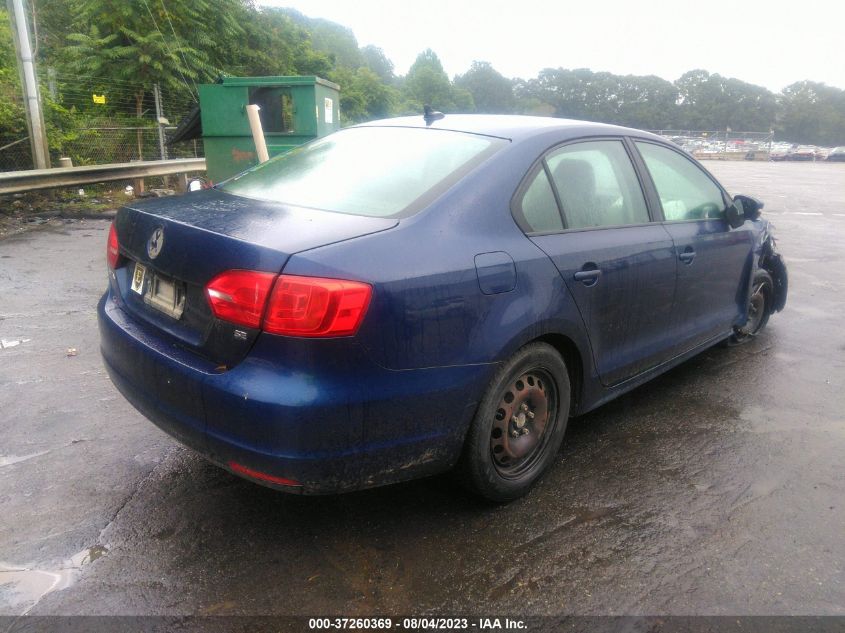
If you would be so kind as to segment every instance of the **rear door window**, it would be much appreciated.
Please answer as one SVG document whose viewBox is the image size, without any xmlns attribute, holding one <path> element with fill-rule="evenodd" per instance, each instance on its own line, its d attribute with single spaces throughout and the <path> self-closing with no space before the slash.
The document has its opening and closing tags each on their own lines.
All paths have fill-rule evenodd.
<svg viewBox="0 0 845 633">
<path fill-rule="evenodd" d="M 565 146 L 551 153 L 546 159 L 547 165 L 561 202 L 567 229 L 628 225 L 646 223 L 650 221 L 644 197 L 634 169 L 623 143 L 619 139 L 583 142 Z"/>
<path fill-rule="evenodd" d="M 563 223 L 553 191 L 545 170 L 541 168 L 533 178 L 523 194 L 521 205 L 521 209 L 526 228 L 530 232 L 538 233 L 559 231 L 563 229 Z"/>
</svg>

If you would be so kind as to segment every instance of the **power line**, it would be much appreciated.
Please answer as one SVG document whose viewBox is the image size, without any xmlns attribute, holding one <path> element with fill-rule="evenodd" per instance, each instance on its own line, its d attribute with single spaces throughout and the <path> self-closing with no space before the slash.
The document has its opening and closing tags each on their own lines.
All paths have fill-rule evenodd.
<svg viewBox="0 0 845 633">
<path fill-rule="evenodd" d="M 158 26 L 147 0 L 142 0 L 147 10 L 156 29 L 161 37 L 166 49 L 171 56 L 173 56 L 173 52 L 171 50 L 163 33 Z M 177 66 L 176 70 L 182 78 L 183 82 L 188 90 L 191 91 L 186 78 L 181 69 Z M 186 62 L 186 68 L 188 66 Z"/>
<path fill-rule="evenodd" d="M 177 42 L 179 53 L 182 58 L 186 68 L 190 67 L 182 51 L 182 47 L 170 17 L 167 9 L 164 3 L 164 0 L 160 0 L 160 2 L 165 14 L 165 16 L 171 28 L 171 30 Z M 196 82 L 192 80 L 194 88 L 196 92 Z"/>
<path fill-rule="evenodd" d="M 81 79 L 87 79 L 101 81 L 110 85 L 113 84 L 124 84 L 127 86 L 140 87 L 139 83 L 131 81 L 107 78 L 102 76 L 78 74 L 68 74 L 57 72 L 56 77 L 69 81 L 76 82 Z"/>
</svg>

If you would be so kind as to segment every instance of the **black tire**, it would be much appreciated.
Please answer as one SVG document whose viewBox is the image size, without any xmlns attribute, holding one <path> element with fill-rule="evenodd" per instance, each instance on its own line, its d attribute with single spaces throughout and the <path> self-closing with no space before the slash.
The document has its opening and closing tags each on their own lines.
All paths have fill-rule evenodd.
<svg viewBox="0 0 845 633">
<path fill-rule="evenodd" d="M 749 302 L 749 318 L 745 325 L 735 329 L 734 333 L 729 340 L 729 344 L 734 345 L 746 343 L 759 334 L 765 327 L 772 312 L 774 284 L 770 275 L 766 270 L 758 270 L 752 283 L 752 290 Z"/>
<path fill-rule="evenodd" d="M 571 387 L 565 363 L 554 347 L 544 343 L 532 343 L 518 350 L 497 372 L 487 389 L 471 425 L 457 471 L 463 485 L 473 492 L 495 502 L 507 502 L 525 495 L 555 459 L 563 439 L 569 415 Z"/>
</svg>

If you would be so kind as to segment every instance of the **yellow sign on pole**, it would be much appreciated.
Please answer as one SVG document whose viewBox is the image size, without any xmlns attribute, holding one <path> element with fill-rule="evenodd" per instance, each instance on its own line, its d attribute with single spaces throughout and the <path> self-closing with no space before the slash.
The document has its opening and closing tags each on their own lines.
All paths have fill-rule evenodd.
<svg viewBox="0 0 845 633">
<path fill-rule="evenodd" d="M 105 94 L 100 95 L 94 94 L 92 94 L 92 98 L 94 103 L 97 104 L 105 105 L 106 103 L 106 98 Z"/>
</svg>

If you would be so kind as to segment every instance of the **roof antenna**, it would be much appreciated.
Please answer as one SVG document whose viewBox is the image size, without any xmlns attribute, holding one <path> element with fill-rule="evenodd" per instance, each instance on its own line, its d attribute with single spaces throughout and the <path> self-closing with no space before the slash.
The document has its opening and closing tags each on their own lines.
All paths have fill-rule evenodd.
<svg viewBox="0 0 845 633">
<path fill-rule="evenodd" d="M 424 105 L 424 119 L 427 126 L 430 126 L 433 122 L 444 118 L 445 117 L 444 113 L 437 111 L 433 110 L 430 105 Z"/>
</svg>

